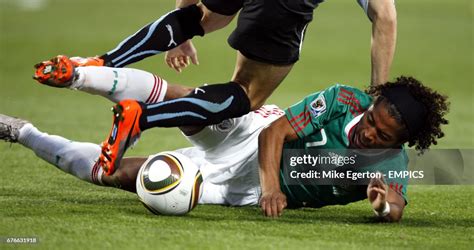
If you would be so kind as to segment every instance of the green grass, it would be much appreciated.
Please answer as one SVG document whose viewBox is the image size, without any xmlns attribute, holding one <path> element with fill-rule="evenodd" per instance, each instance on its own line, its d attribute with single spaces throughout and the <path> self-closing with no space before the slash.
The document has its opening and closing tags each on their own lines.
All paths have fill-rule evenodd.
<svg viewBox="0 0 474 250">
<path fill-rule="evenodd" d="M 344 206 L 329 207 L 321 209 L 287 210 L 280 220 L 265 219 L 256 207 L 234 208 L 215 206 L 199 206 L 185 217 L 154 216 L 141 206 L 134 195 L 109 188 L 96 187 L 67 175 L 38 159 L 28 150 L 14 144 L 0 143 L 0 237 L 15 236 L 38 236 L 40 244 L 33 246 L 45 249 L 119 248 L 124 249 L 153 248 L 364 248 L 436 248 L 471 249 L 474 244 L 473 186 L 410 186 L 408 192 L 410 203 L 400 224 L 378 224 L 370 222 L 371 212 L 366 201 Z M 110 102 L 83 93 L 40 86 L 31 80 L 32 64 L 60 53 L 71 55 L 91 55 L 104 53 L 139 27 L 171 9 L 174 1 L 134 0 L 49 0 L 47 8 L 36 11 L 23 10 L 16 4 L 20 0 L 0 0 L 0 112 L 28 119 L 44 131 L 76 140 L 98 142 L 104 139 L 110 126 Z M 450 124 L 445 127 L 446 137 L 439 142 L 438 148 L 474 148 L 473 83 L 473 4 L 468 0 L 440 1 L 417 0 L 413 1 L 398 1 L 399 30 L 397 51 L 391 73 L 392 78 L 401 74 L 412 75 L 449 96 L 451 101 Z M 332 0 L 321 5 L 315 13 L 315 19 L 309 28 L 300 61 L 268 102 L 285 107 L 307 94 L 337 82 L 363 87 L 368 84 L 370 72 L 369 53 L 370 23 L 354 1 Z M 201 66 L 193 66 L 182 74 L 176 74 L 164 65 L 162 55 L 133 66 L 157 73 L 170 81 L 194 86 L 227 81 L 232 75 L 236 54 L 225 42 L 235 23 L 226 29 L 194 40 L 199 52 Z M 156 129 L 145 133 L 140 142 L 128 155 L 144 155 L 189 145 L 176 129 Z M 0 249 L 19 247 L 0 243 Z"/>
</svg>

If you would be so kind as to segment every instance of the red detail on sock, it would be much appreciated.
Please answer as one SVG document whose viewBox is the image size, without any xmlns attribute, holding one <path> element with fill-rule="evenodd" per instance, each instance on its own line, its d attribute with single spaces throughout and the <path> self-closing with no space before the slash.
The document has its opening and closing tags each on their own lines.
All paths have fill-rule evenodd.
<svg viewBox="0 0 474 250">
<path fill-rule="evenodd" d="M 98 176 L 100 168 L 99 163 L 98 165 L 98 161 L 96 161 L 96 163 L 94 165 L 92 169 L 91 176 L 91 181 L 96 184 L 99 184 L 100 186 L 101 182 L 99 180 L 99 176 Z"/>
<path fill-rule="evenodd" d="M 158 89 L 156 93 L 156 95 L 152 102 L 155 103 L 157 103 L 159 99 L 160 93 L 161 95 L 162 85 L 162 79 L 159 77 L 155 76 L 155 77 L 158 81 L 157 80 L 158 84 Z"/>
<path fill-rule="evenodd" d="M 156 92 L 157 86 L 157 79 L 155 75 L 154 76 L 154 85 L 152 90 L 149 96 L 146 101 L 146 103 L 150 103 L 150 102 L 153 98 Z"/>
</svg>

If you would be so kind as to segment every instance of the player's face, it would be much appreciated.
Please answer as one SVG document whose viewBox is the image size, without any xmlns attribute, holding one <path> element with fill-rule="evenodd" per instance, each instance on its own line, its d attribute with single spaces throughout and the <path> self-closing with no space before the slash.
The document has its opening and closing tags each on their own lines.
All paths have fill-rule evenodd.
<svg viewBox="0 0 474 250">
<path fill-rule="evenodd" d="M 386 148 L 394 148 L 401 145 L 400 136 L 402 133 L 402 126 L 388 113 L 388 104 L 383 100 L 382 102 L 372 106 L 366 111 L 358 124 L 352 137 L 352 145 L 356 148 L 375 148 L 379 149 Z"/>
</svg>

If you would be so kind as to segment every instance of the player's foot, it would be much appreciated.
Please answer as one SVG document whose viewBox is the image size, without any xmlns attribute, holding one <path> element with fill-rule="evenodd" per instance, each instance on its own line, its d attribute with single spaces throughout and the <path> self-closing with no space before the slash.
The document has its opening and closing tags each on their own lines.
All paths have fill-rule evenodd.
<svg viewBox="0 0 474 250">
<path fill-rule="evenodd" d="M 48 61 L 44 61 L 39 63 L 34 66 L 36 69 L 35 74 L 33 77 L 34 79 L 43 84 L 55 87 L 67 87 L 71 85 L 75 74 L 74 65 L 72 61 L 68 57 L 63 55 L 60 55 L 55 57 Z"/>
<path fill-rule="evenodd" d="M 85 57 L 87 58 L 79 57 L 71 57 L 70 59 L 75 67 L 94 66 L 104 66 L 105 64 L 104 60 L 98 56 L 94 56 L 96 57 Z"/>
<path fill-rule="evenodd" d="M 115 105 L 112 109 L 114 116 L 113 125 L 108 139 L 102 143 L 102 151 L 99 160 L 99 164 L 103 169 L 106 175 L 111 175 L 118 168 L 125 151 L 137 141 L 140 135 L 141 131 L 139 127 L 139 119 L 142 113 L 142 109 L 139 103 L 133 100 L 124 100 Z"/>
<path fill-rule="evenodd" d="M 0 114 L 0 139 L 9 142 L 17 142 L 18 140 L 19 135 L 19 131 L 24 125 L 29 123 L 28 121 L 17 118 L 11 117 L 6 115 Z"/>
</svg>

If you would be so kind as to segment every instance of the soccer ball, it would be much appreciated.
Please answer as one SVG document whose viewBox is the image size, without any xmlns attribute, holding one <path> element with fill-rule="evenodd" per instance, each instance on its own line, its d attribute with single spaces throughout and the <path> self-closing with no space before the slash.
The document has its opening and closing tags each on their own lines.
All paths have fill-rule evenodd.
<svg viewBox="0 0 474 250">
<path fill-rule="evenodd" d="M 202 180 L 201 173 L 196 165 L 185 155 L 175 152 L 162 152 L 147 160 L 140 169 L 136 181 L 136 191 L 142 203 L 152 212 L 156 214 L 171 215 L 182 215 L 191 211 L 197 204 L 201 194 Z"/>
</svg>

